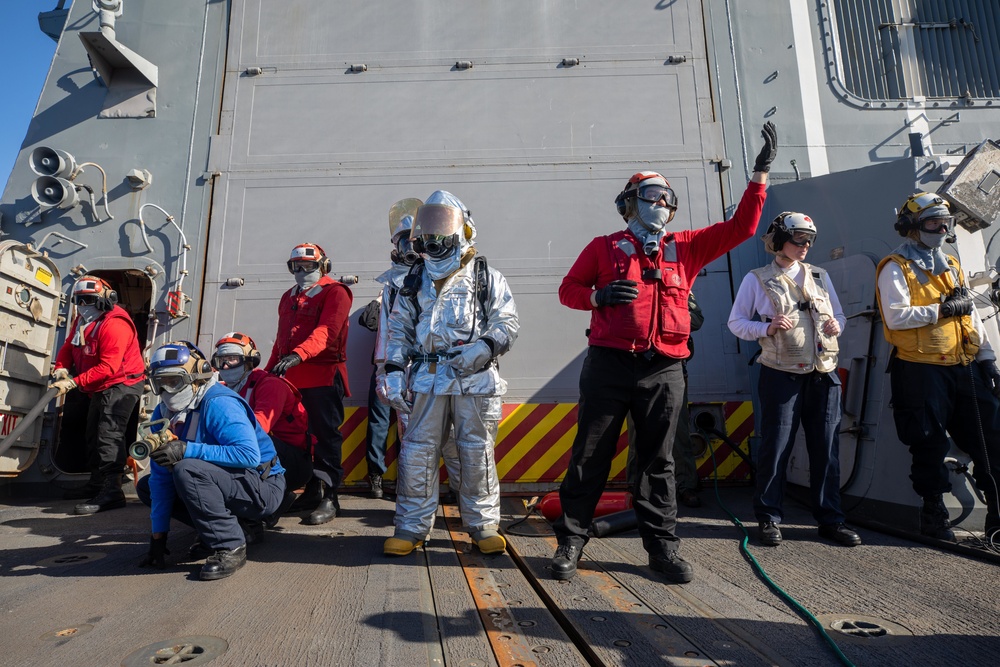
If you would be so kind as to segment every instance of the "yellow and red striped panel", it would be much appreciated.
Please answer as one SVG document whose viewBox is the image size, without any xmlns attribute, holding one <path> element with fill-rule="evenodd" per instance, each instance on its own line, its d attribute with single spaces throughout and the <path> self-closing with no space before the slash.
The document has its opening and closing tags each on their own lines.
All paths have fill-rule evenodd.
<svg viewBox="0 0 1000 667">
<path fill-rule="evenodd" d="M 577 404 L 555 403 L 527 404 L 505 404 L 496 442 L 495 457 L 500 478 L 504 484 L 553 483 L 562 481 L 568 465 L 571 446 L 577 430 Z M 345 411 L 345 420 L 341 430 L 344 438 L 343 450 L 344 484 L 350 485 L 367 481 L 366 447 L 367 407 L 348 407 Z M 748 439 L 753 431 L 752 405 L 748 402 L 723 403 L 727 435 L 747 453 Z M 749 467 L 720 440 L 712 442 L 721 480 L 742 481 L 749 479 Z M 628 441 L 626 428 L 623 424 L 608 479 L 624 482 Z M 395 479 L 398 437 L 394 420 L 389 430 L 389 447 L 386 455 L 387 479 Z M 698 461 L 699 475 L 704 478 L 712 478 L 713 464 L 707 451 Z M 448 478 L 442 467 L 442 480 Z"/>
</svg>

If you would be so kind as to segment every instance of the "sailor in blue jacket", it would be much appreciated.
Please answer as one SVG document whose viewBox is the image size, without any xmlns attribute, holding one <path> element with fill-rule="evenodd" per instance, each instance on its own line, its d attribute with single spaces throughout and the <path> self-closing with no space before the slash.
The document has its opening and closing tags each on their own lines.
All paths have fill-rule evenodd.
<svg viewBox="0 0 1000 667">
<path fill-rule="evenodd" d="M 161 401 L 154 411 L 152 421 L 165 420 L 157 429 L 167 428 L 170 439 L 152 451 L 150 474 L 139 482 L 137 489 L 140 499 L 151 507 L 152 533 L 149 552 L 139 566 L 165 567 L 166 544 L 171 516 L 195 528 L 208 559 L 200 572 L 200 579 L 213 580 L 230 576 L 246 563 L 246 540 L 240 519 L 259 523 L 279 509 L 285 490 L 284 472 L 271 439 L 261 428 L 248 404 L 234 392 L 218 382 L 218 375 L 200 350 L 188 341 L 166 343 L 156 350 L 151 359 L 148 376 L 153 389 Z"/>
</svg>

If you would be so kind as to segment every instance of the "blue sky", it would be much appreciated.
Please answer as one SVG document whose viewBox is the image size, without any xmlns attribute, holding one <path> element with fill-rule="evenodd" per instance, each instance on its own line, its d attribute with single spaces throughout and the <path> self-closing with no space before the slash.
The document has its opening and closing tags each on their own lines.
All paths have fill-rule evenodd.
<svg viewBox="0 0 1000 667">
<path fill-rule="evenodd" d="M 0 186 L 6 184 L 36 105 L 57 44 L 41 32 L 38 26 L 37 16 L 40 12 L 53 10 L 58 4 L 57 0 L 3 0 L 2 14 L 5 27 L 3 39 L 0 39 L 0 61 L 3 65 L 0 69 Z"/>
</svg>

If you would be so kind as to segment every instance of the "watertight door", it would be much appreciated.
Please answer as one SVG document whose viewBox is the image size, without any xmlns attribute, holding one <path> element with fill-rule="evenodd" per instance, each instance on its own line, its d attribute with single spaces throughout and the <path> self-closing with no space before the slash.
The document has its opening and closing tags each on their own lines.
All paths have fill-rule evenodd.
<svg viewBox="0 0 1000 667">
<path fill-rule="evenodd" d="M 840 473 L 842 489 L 849 483 L 860 441 L 864 435 L 861 427 L 865 388 L 868 382 L 872 327 L 874 313 L 876 264 L 871 257 L 863 254 L 856 254 L 819 265 L 828 272 L 847 319 L 847 325 L 839 340 L 840 346 L 838 369 L 843 385 L 843 415 L 840 430 Z M 787 480 L 791 483 L 809 487 L 809 461 L 805 445 L 804 430 L 800 427 L 789 463 Z"/>
<path fill-rule="evenodd" d="M 53 262 L 30 247 L 14 241 L 0 242 L 0 354 L 0 437 L 6 437 L 14 428 L 20 419 L 39 402 L 46 390 L 60 302 L 60 276 Z M 28 467 L 34 459 L 38 449 L 42 420 L 38 419 L 0 457 L 0 476 L 13 477 Z"/>
</svg>

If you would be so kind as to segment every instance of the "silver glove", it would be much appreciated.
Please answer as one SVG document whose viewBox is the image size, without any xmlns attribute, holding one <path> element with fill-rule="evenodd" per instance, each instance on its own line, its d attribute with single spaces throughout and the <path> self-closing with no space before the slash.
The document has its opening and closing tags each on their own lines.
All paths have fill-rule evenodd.
<svg viewBox="0 0 1000 667">
<path fill-rule="evenodd" d="M 459 375 L 471 375 L 482 369 L 490 361 L 492 354 L 490 347 L 486 342 L 479 340 L 472 344 L 452 347 L 448 352 L 455 355 L 443 362 L 455 369 Z"/>
<path fill-rule="evenodd" d="M 405 414 L 410 414 L 412 410 L 411 405 L 406 401 L 407 387 L 405 375 L 402 371 L 394 371 L 386 374 L 385 379 L 385 392 L 389 405 L 400 413 Z"/>
</svg>

